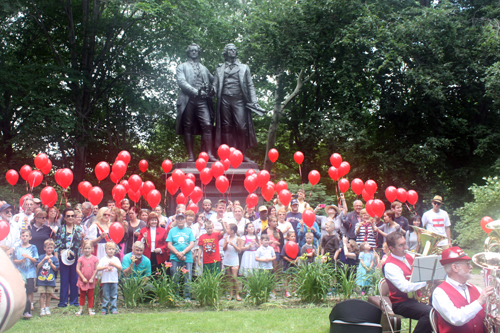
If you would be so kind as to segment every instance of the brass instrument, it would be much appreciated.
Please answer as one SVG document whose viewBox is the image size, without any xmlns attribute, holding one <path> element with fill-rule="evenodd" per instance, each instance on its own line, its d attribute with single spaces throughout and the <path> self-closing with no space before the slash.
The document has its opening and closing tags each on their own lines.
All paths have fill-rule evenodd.
<svg viewBox="0 0 500 333">
<path fill-rule="evenodd" d="M 472 258 L 472 262 L 483 269 L 485 287 L 494 286 L 494 293 L 486 299 L 485 316 L 485 322 L 488 332 L 494 332 L 495 328 L 493 318 L 499 314 L 500 302 L 500 253 L 490 252 L 476 253 Z M 487 226 L 492 223 L 498 222 L 500 221 L 494 221 L 487 224 Z"/>
<path fill-rule="evenodd" d="M 415 251 L 417 255 L 426 256 L 432 254 L 441 254 L 442 250 L 437 248 L 437 244 L 443 240 L 448 238 L 438 234 L 415 226 L 411 226 L 414 230 L 417 236 L 417 247 Z"/>
<path fill-rule="evenodd" d="M 500 251 L 500 220 L 495 220 L 485 225 L 485 228 L 492 230 L 492 234 L 491 232 L 490 235 L 493 234 L 492 236 L 488 236 L 485 240 L 484 245 L 484 250 L 488 252 L 492 251 L 496 248 L 496 252 Z"/>
</svg>

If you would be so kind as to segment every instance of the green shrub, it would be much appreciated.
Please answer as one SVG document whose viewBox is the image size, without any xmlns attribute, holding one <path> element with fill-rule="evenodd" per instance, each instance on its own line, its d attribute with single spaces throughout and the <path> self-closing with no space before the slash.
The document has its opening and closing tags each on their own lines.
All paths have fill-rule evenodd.
<svg viewBox="0 0 500 333">
<path fill-rule="evenodd" d="M 329 289 L 334 286 L 335 272 L 333 265 L 322 263 L 319 259 L 307 265 L 304 261 L 296 268 L 292 268 L 293 279 L 292 282 L 296 287 L 295 291 L 298 297 L 304 302 L 319 302 L 326 297 L 326 295 Z"/>
<path fill-rule="evenodd" d="M 152 303 L 156 303 L 162 306 L 173 307 L 175 306 L 178 299 L 177 292 L 178 286 L 177 282 L 172 279 L 167 273 L 165 267 L 162 265 L 161 269 L 154 273 L 150 280 L 150 288 L 148 288 L 147 295 L 144 297 Z"/>
<path fill-rule="evenodd" d="M 191 284 L 191 291 L 198 302 L 202 306 L 210 306 L 219 309 L 221 297 L 225 288 L 224 277 L 223 272 L 219 272 L 205 271 L 202 276 L 198 276 Z"/>
<path fill-rule="evenodd" d="M 148 279 L 143 277 L 128 277 L 124 278 L 121 278 L 119 282 L 120 292 L 123 299 L 123 303 L 125 307 L 130 308 L 136 307 L 139 304 L 144 302 L 146 295 Z"/>
<path fill-rule="evenodd" d="M 99 303 L 100 305 L 101 299 L 101 280 L 96 278 L 95 279 L 94 297 L 94 301 L 93 308 L 95 310 L 100 308 Z"/>
<path fill-rule="evenodd" d="M 344 265 L 337 265 L 337 272 L 336 276 L 337 278 L 336 289 L 338 293 L 343 295 L 345 300 L 350 298 L 350 297 L 356 289 L 357 286 L 356 281 L 356 270 L 354 266 Z"/>
<path fill-rule="evenodd" d="M 260 305 L 269 301 L 270 293 L 275 289 L 278 284 L 276 280 L 276 275 L 270 270 L 265 270 L 255 269 L 243 278 L 239 278 L 243 285 L 243 288 L 246 292 L 246 300 L 247 300 L 256 305 Z"/>
</svg>

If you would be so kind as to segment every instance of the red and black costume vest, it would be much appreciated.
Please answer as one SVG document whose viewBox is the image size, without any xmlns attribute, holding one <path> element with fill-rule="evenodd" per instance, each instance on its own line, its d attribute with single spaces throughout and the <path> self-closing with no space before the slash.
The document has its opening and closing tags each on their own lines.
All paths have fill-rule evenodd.
<svg viewBox="0 0 500 333">
<path fill-rule="evenodd" d="M 396 288 L 392 282 L 386 279 L 389 289 L 389 298 L 392 304 L 397 303 L 409 300 L 408 299 L 407 293 L 405 293 Z M 395 265 L 400 268 L 403 272 L 405 279 L 409 281 L 412 271 L 404 262 L 400 260 L 395 258 L 390 254 L 387 259 L 384 265 L 383 270 L 385 276 L 385 264 L 391 263 Z M 406 254 L 405 257 L 411 267 L 413 264 L 414 258 L 410 254 Z"/>
</svg>

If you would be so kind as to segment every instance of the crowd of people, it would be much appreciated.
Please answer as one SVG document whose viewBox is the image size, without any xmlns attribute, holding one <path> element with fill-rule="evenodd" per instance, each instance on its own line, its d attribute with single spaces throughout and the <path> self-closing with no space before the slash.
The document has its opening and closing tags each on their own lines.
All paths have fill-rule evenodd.
<svg viewBox="0 0 500 333">
<path fill-rule="evenodd" d="M 447 282 L 453 286 L 453 277 L 462 282 L 470 272 L 457 265 L 470 258 L 451 246 L 450 221 L 447 213 L 440 208 L 443 202 L 439 195 L 432 199 L 433 208 L 421 216 L 415 215 L 408 221 L 402 214 L 402 203 L 395 201 L 382 217 L 370 217 L 360 200 L 353 201 L 353 210 L 349 212 L 344 197 L 340 196 L 339 205 L 319 205 L 313 209 L 305 200 L 304 192 L 300 189 L 287 208 L 277 200 L 270 205 L 253 208 L 243 207 L 238 200 L 231 201 L 220 200 L 213 206 L 209 199 L 202 201 L 202 210 L 196 214 L 179 204 L 174 215 L 166 217 L 160 205 L 152 211 L 131 206 L 127 198 L 121 201 L 118 209 L 112 199 L 101 209 L 86 202 L 73 208 L 68 207 L 61 212 L 55 207 L 42 207 L 39 199 L 25 199 L 19 212 L 14 215 L 14 208 L 6 202 L 0 202 L 0 218 L 10 223 L 10 233 L 0 244 L 25 279 L 26 292 L 29 300 L 23 316 L 32 317 L 34 292 L 37 288 L 40 295 L 40 316 L 50 315 L 50 299 L 59 299 L 59 308 L 69 305 L 80 306 L 77 315 L 81 315 L 86 301 L 89 315 L 93 315 L 94 289 L 97 283 L 102 284 L 102 314 L 116 314 L 119 277 L 142 277 L 165 271 L 173 276 L 182 273 L 185 283 L 206 272 L 224 272 L 229 278 L 227 299 L 241 300 L 237 277 L 244 276 L 257 269 L 284 272 L 300 263 L 327 262 L 331 264 L 351 266 L 356 274 L 358 287 L 365 292 L 374 282 L 367 278 L 375 269 L 381 269 L 387 280 L 395 313 L 420 320 L 414 332 L 426 332 L 429 327 L 429 305 L 421 304 L 408 297 L 407 293 L 423 288 L 425 284 L 408 282 L 413 258 L 408 252 L 416 249 L 417 235 L 410 226 L 423 227 L 446 237 L 439 245 L 444 251 L 442 261 L 448 275 Z M 454 324 L 453 320 L 460 319 L 449 307 L 450 303 L 456 304 L 448 286 L 436 290 L 435 307 L 446 322 Z M 116 245 L 109 236 L 110 224 L 120 222 L 126 231 L 123 239 Z M 482 291 L 472 288 L 466 298 L 469 303 L 479 298 L 479 305 L 491 292 L 491 287 Z M 302 214 L 306 209 L 316 212 L 316 220 L 310 228 L 303 221 Z M 290 241 L 297 242 L 300 252 L 294 257 L 287 253 L 285 244 Z M 184 284 L 183 298 L 190 301 L 189 282 Z M 475 316 L 479 307 L 471 305 L 466 318 Z M 60 281 L 59 296 L 55 292 L 57 277 Z M 291 297 L 290 290 L 285 290 L 285 297 Z"/>
</svg>

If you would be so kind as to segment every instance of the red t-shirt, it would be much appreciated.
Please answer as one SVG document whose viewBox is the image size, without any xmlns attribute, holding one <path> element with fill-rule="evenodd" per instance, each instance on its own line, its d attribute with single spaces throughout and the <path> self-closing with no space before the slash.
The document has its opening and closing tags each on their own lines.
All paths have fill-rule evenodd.
<svg viewBox="0 0 500 333">
<path fill-rule="evenodd" d="M 216 262 L 220 262 L 221 260 L 219 249 L 219 240 L 223 238 L 223 233 L 219 232 L 213 232 L 210 235 L 206 234 L 200 235 L 198 245 L 202 248 L 203 254 L 203 264 L 210 264 Z"/>
</svg>

